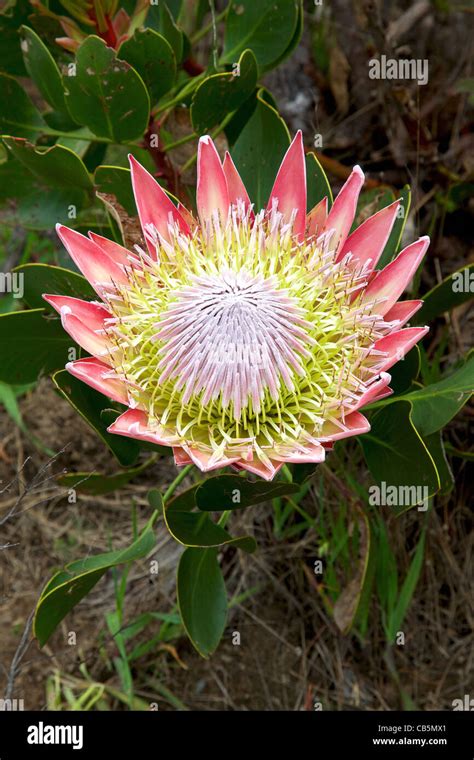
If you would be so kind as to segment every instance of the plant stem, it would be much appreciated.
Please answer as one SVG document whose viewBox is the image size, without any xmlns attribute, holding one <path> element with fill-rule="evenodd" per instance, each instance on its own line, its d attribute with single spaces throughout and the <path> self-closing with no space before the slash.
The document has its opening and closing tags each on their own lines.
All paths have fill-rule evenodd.
<svg viewBox="0 0 474 760">
<path fill-rule="evenodd" d="M 225 510 L 221 515 L 219 519 L 217 524 L 222 527 L 226 527 L 225 526 L 231 514 L 231 510 Z"/>
<path fill-rule="evenodd" d="M 203 78 L 206 72 L 203 73 L 191 79 L 180 91 L 173 99 L 163 104 L 152 111 L 153 118 L 155 117 L 160 113 L 168 110 L 181 103 L 184 97 L 190 93 Z"/>
<path fill-rule="evenodd" d="M 186 143 L 198 138 L 197 133 L 193 132 L 180 139 L 165 146 L 161 149 L 163 153 L 170 151 Z"/>
<path fill-rule="evenodd" d="M 180 471 L 177 476 L 170 485 L 166 491 L 163 497 L 163 502 L 167 502 L 181 482 L 182 482 L 189 472 L 193 469 L 194 465 L 193 464 L 189 464 Z"/>
<path fill-rule="evenodd" d="M 214 19 L 205 26 L 198 31 L 192 36 L 190 40 L 193 44 L 199 40 L 203 37 L 212 29 L 213 25 L 218 23 L 226 17 L 230 4 L 220 13 L 216 15 Z"/>
</svg>

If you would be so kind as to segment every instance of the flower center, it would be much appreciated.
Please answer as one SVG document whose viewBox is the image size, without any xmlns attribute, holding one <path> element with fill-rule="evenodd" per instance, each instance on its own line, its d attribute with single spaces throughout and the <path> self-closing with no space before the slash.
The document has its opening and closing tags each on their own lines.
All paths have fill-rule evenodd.
<svg viewBox="0 0 474 760">
<path fill-rule="evenodd" d="M 312 327 L 303 317 L 304 312 L 288 294 L 286 290 L 278 288 L 277 278 L 250 274 L 245 268 L 238 271 L 225 269 L 217 275 L 193 275 L 190 285 L 182 288 L 176 295 L 176 299 L 163 314 L 154 338 L 162 343 L 158 368 L 163 370 L 159 380 L 161 384 L 172 378 L 176 383 L 176 390 L 183 391 L 182 400 L 184 404 L 201 394 L 200 403 L 204 406 L 220 397 L 224 409 L 232 403 L 234 420 L 239 420 L 243 409 L 251 405 L 251 410 L 258 415 L 267 389 L 274 400 L 278 399 L 282 382 L 290 392 L 294 390 L 293 375 L 304 376 L 305 370 L 301 360 L 310 356 L 307 346 L 315 343 L 306 330 Z"/>
</svg>

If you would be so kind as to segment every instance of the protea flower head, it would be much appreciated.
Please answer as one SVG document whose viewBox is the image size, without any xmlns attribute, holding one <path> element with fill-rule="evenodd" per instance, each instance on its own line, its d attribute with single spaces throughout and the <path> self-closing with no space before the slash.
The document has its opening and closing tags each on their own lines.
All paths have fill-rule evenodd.
<svg viewBox="0 0 474 760">
<path fill-rule="evenodd" d="M 86 237 L 61 225 L 56 229 L 75 263 L 101 298 L 90 303 L 63 295 L 43 296 L 60 314 L 64 328 L 91 356 L 66 365 L 71 374 L 128 408 L 110 427 L 109 432 L 172 447 L 176 465 L 195 463 L 203 472 L 229 465 L 271 479 L 284 463 L 322 462 L 336 440 L 369 431 L 369 424 L 359 409 L 390 394 L 388 369 L 424 336 L 428 327 L 402 327 L 423 303 L 419 300 L 396 303 L 422 260 L 430 239 L 423 237 L 407 247 L 380 272 L 375 269 L 397 215 L 398 201 L 379 211 L 350 233 L 364 176 L 356 165 L 328 212 L 327 198 L 306 214 L 306 179 L 302 135 L 298 133 L 284 157 L 265 210 L 255 210 L 228 152 L 222 164 L 211 138 L 202 136 L 198 148 L 197 221 L 180 203 L 177 207 L 151 175 L 130 155 L 132 183 L 145 243 L 131 251 L 92 232 Z"/>
</svg>

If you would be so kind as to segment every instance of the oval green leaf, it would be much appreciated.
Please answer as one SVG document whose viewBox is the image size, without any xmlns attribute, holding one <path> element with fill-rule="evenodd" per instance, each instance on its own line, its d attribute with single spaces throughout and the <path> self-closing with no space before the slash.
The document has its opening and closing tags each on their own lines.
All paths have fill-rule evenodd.
<svg viewBox="0 0 474 760">
<path fill-rule="evenodd" d="M 66 103 L 72 118 L 80 124 L 87 126 L 96 136 L 108 138 L 115 142 L 127 141 L 139 138 L 144 132 L 148 124 L 150 103 L 148 93 L 142 79 L 129 64 L 118 59 L 113 51 L 99 37 L 89 36 L 77 51 L 75 75 L 65 77 Z"/>
<path fill-rule="evenodd" d="M 210 76 L 201 83 L 196 90 L 193 99 L 191 109 L 191 119 L 195 133 L 202 134 L 208 132 L 211 128 L 221 123 L 226 116 L 235 111 L 247 100 L 254 90 L 257 83 L 258 72 L 256 59 L 251 50 L 246 50 L 242 53 L 234 72 L 220 73 Z"/>
<path fill-rule="evenodd" d="M 68 359 L 68 352 L 73 347 L 78 348 L 70 336 L 64 332 L 59 319 L 50 319 L 45 316 L 45 310 L 40 308 L 31 310 L 19 311 L 0 315 L 0 354 L 2 358 L 0 365 L 0 381 L 14 385 L 30 383 L 35 381 L 41 373 L 48 373 L 64 366 Z"/>
<path fill-rule="evenodd" d="M 195 497 L 196 505 L 201 511 L 219 511 L 241 509 L 287 495 L 296 493 L 301 489 L 301 485 L 284 482 L 271 483 L 259 480 L 254 482 L 249 481 L 242 477 L 230 475 L 222 475 L 205 480 L 197 489 Z"/>
<path fill-rule="evenodd" d="M 370 419 L 372 430 L 359 438 L 371 474 L 378 485 L 386 489 L 386 493 L 395 493 L 391 487 L 396 487 L 398 493 L 403 494 L 404 504 L 395 504 L 388 508 L 399 514 L 427 499 L 439 490 L 439 477 L 433 459 L 413 423 L 412 416 L 412 406 L 408 401 L 400 400 L 375 413 Z"/>
<path fill-rule="evenodd" d="M 286 53 L 293 49 L 295 42 L 295 33 L 298 29 L 300 8 L 300 3 L 295 0 L 261 0 L 257 3 L 253 0 L 232 0 L 227 14 L 223 55 L 221 63 L 232 63 L 236 62 L 244 49 L 249 47 L 254 53 L 259 66 L 263 71 L 271 68 L 284 58 Z"/>
<path fill-rule="evenodd" d="M 257 103 L 252 115 L 240 133 L 233 146 L 232 157 L 240 173 L 249 195 L 257 211 L 265 207 L 267 202 L 282 159 L 290 143 L 290 137 L 287 127 L 275 109 L 264 100 L 264 91 L 260 90 L 257 96 Z"/>
<path fill-rule="evenodd" d="M 26 26 L 21 26 L 20 31 L 22 40 L 21 45 L 26 69 L 45 100 L 55 109 L 64 112 L 66 108 L 62 78 L 57 64 L 46 46 L 35 31 Z"/>
<path fill-rule="evenodd" d="M 176 74 L 176 60 L 172 47 L 164 37 L 153 29 L 137 29 L 132 37 L 122 43 L 118 51 L 118 57 L 128 62 L 141 76 L 150 94 L 152 103 L 155 103 L 173 87 Z"/>
<path fill-rule="evenodd" d="M 50 187 L 67 188 L 80 188 L 91 192 L 93 188 L 90 176 L 82 160 L 70 149 L 61 145 L 55 145 L 49 148 L 37 147 L 28 142 L 24 138 L 4 137 L 3 141 L 14 157 L 34 175 Z"/>
<path fill-rule="evenodd" d="M 215 651 L 221 639 L 225 628 L 227 613 L 227 596 L 223 576 L 218 562 L 216 549 L 208 549 L 188 548 L 182 555 L 180 560 L 177 577 L 177 596 L 180 613 L 183 624 L 189 639 L 200 655 L 206 658 Z"/>
<path fill-rule="evenodd" d="M 0 133 L 5 134 L 11 134 L 27 138 L 34 138 L 40 131 L 46 125 L 40 114 L 22 88 L 14 78 L 0 72 L 0 102 L 9 107 L 3 107 L 0 111 Z"/>
<path fill-rule="evenodd" d="M 172 536 L 180 543 L 188 547 L 217 547 L 231 545 L 251 554 L 256 548 L 256 543 L 254 538 L 250 536 L 243 536 L 234 538 L 223 528 L 213 522 L 206 513 L 174 509 L 165 509 L 164 514 L 165 523 Z"/>
<path fill-rule="evenodd" d="M 52 309 L 42 298 L 42 294 L 65 295 L 86 300 L 96 300 L 97 296 L 89 282 L 81 275 L 71 270 L 60 267 L 38 263 L 30 263 L 16 267 L 13 271 L 23 276 L 23 299 L 28 306 L 33 309 L 39 308 Z"/>
</svg>

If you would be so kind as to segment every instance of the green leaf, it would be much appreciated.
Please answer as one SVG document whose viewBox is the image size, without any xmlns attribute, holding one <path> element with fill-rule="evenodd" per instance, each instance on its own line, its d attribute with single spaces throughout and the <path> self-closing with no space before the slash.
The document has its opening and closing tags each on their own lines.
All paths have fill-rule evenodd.
<svg viewBox="0 0 474 760">
<path fill-rule="evenodd" d="M 378 269 L 382 269 L 393 260 L 398 252 L 404 228 L 407 221 L 411 203 L 411 190 L 409 185 L 406 185 L 399 194 L 401 200 L 401 204 L 390 235 L 386 245 L 377 266 Z"/>
<path fill-rule="evenodd" d="M 472 395 L 474 386 L 474 351 L 469 354 L 463 366 L 442 380 L 413 392 L 407 396 L 413 406 L 413 413 L 412 418 L 414 424 L 421 435 L 427 436 L 437 431 L 446 425 L 460 410 Z"/>
<path fill-rule="evenodd" d="M 452 491 L 455 482 L 451 468 L 447 458 L 441 430 L 424 438 L 424 442 L 428 449 L 435 463 L 440 480 L 440 494 L 446 494 Z"/>
<path fill-rule="evenodd" d="M 183 625 L 190 640 L 201 656 L 207 658 L 214 652 L 218 645 L 225 628 L 227 612 L 227 598 L 223 576 L 218 563 L 216 549 L 206 549 L 188 548 L 182 555 L 179 564 L 177 578 L 177 599 Z"/>
<path fill-rule="evenodd" d="M 398 572 L 396 559 L 389 543 L 386 525 L 384 520 L 378 515 L 373 527 L 376 538 L 375 577 L 377 593 L 380 601 L 383 625 L 386 637 L 390 640 L 390 623 L 397 600 L 398 592 Z"/>
<path fill-rule="evenodd" d="M 20 30 L 22 41 L 21 45 L 26 69 L 43 97 L 53 108 L 59 111 L 65 111 L 66 108 L 62 78 L 57 64 L 46 46 L 35 31 L 26 26 L 22 26 Z"/>
<path fill-rule="evenodd" d="M 270 69 L 283 59 L 287 51 L 291 52 L 295 42 L 295 34 L 299 30 L 300 16 L 300 3 L 295 0 L 261 0 L 257 3 L 253 0 L 232 0 L 230 4 L 226 19 L 224 49 L 221 63 L 234 63 L 245 48 L 251 48 L 262 71 Z"/>
<path fill-rule="evenodd" d="M 166 40 L 173 50 L 176 62 L 179 63 L 182 61 L 184 48 L 184 36 L 182 32 L 175 23 L 173 16 L 165 0 L 160 1 L 157 8 L 152 6 L 148 11 L 147 20 L 147 26 L 152 28 L 159 32 Z"/>
<path fill-rule="evenodd" d="M 127 548 L 96 555 L 70 563 L 63 570 L 56 573 L 43 589 L 36 608 L 33 624 L 33 632 L 38 641 L 40 648 L 45 644 L 64 618 L 87 594 L 97 583 L 107 570 L 113 567 L 145 557 L 152 551 L 156 543 L 156 539 L 152 527 L 148 526 L 139 538 Z"/>
<path fill-rule="evenodd" d="M 1 382 L 0 383 L 0 405 L 3 405 L 7 413 L 13 421 L 23 432 L 27 433 L 26 427 L 23 420 L 17 399 L 18 393 L 18 388 L 14 386 Z M 28 386 L 23 386 L 27 389 L 32 386 L 26 385 Z M 19 389 L 23 389 L 22 385 Z"/>
<path fill-rule="evenodd" d="M 130 141 L 142 136 L 148 124 L 150 104 L 148 94 L 142 79 L 129 64 L 118 59 L 112 49 L 108 47 L 104 41 L 95 36 L 89 36 L 78 49 L 77 54 L 75 75 L 65 77 L 66 103 L 72 118 L 80 124 L 85 125 L 97 136 L 108 138 L 115 142 Z"/>
<path fill-rule="evenodd" d="M 425 545 L 426 529 L 424 528 L 418 543 L 406 577 L 403 583 L 398 600 L 389 624 L 390 638 L 391 643 L 395 641 L 397 633 L 401 628 L 405 616 L 410 604 L 418 582 L 423 563 L 424 549 Z"/>
<path fill-rule="evenodd" d="M 211 128 L 221 123 L 226 116 L 235 111 L 247 100 L 254 90 L 257 83 L 258 72 L 256 59 L 251 50 L 245 50 L 240 57 L 236 71 L 240 72 L 237 76 L 232 72 L 215 74 L 207 78 L 199 85 L 194 94 L 191 109 L 191 119 L 195 133 L 202 134 L 208 132 Z"/>
<path fill-rule="evenodd" d="M 28 229 L 51 231 L 57 222 L 71 225 L 71 218 L 78 219 L 80 212 L 87 200 L 87 195 L 85 191 L 78 188 L 70 187 L 66 189 L 50 188 L 34 176 L 25 171 L 23 165 L 9 153 L 9 160 L 0 165 L 0 205 L 2 209 L 2 221 L 5 225 L 18 226 Z M 72 211 L 77 216 L 71 217 Z"/>
<path fill-rule="evenodd" d="M 234 144 L 232 151 L 232 157 L 239 171 L 251 199 L 257 211 L 265 207 L 275 180 L 282 159 L 290 143 L 290 137 L 287 127 L 275 109 L 263 99 L 263 92 L 261 89 L 257 95 L 257 103 L 253 113 Z"/>
<path fill-rule="evenodd" d="M 26 72 L 20 45 L 18 30 L 22 23 L 26 21 L 31 12 L 31 6 L 28 0 L 16 0 L 16 3 L 3 3 L 0 12 L 0 35 L 1 39 L 0 52 L 0 70 L 4 71 L 16 76 L 26 76 Z"/>
<path fill-rule="evenodd" d="M 111 405 L 107 398 L 73 376 L 65 370 L 61 370 L 53 376 L 53 381 L 60 392 L 71 405 L 97 433 L 121 465 L 128 467 L 135 463 L 139 453 L 139 445 L 135 440 L 126 438 L 119 435 L 107 433 L 107 427 L 114 421 L 110 418 L 119 415 L 116 410 L 108 415 L 106 413 Z"/>
<path fill-rule="evenodd" d="M 4 105 L 0 112 L 0 133 L 5 134 L 13 134 L 17 136 L 28 138 L 34 138 L 45 124 L 40 114 L 22 88 L 14 78 L 0 72 L 0 102 Z"/>
<path fill-rule="evenodd" d="M 458 270 L 450 275 L 423 296 L 423 305 L 419 311 L 414 316 L 411 321 L 414 324 L 426 324 L 432 321 L 441 314 L 449 311 L 474 297 L 474 262 Z"/>
<path fill-rule="evenodd" d="M 307 212 L 311 211 L 317 203 L 319 203 L 324 197 L 328 197 L 328 208 L 332 206 L 333 198 L 332 191 L 327 177 L 323 168 L 314 153 L 310 152 L 305 156 L 306 166 L 307 192 Z"/>
<path fill-rule="evenodd" d="M 412 501 L 418 502 L 433 495 L 439 488 L 439 478 L 434 462 L 413 423 L 412 416 L 412 405 L 403 399 L 383 408 L 370 417 L 371 431 L 361 436 L 359 440 L 365 455 L 366 461 L 370 471 L 378 486 L 383 488 L 382 483 L 386 484 L 387 494 L 392 487 L 406 490 L 408 504 L 395 504 L 389 507 L 398 514 L 415 505 Z"/>
<path fill-rule="evenodd" d="M 283 496 L 296 493 L 300 490 L 300 485 L 284 482 L 271 483 L 262 481 L 251 482 L 242 477 L 230 475 L 224 475 L 206 479 L 199 486 L 196 492 L 195 499 L 197 507 L 203 511 L 220 511 L 244 508 Z"/>
<path fill-rule="evenodd" d="M 57 482 L 62 486 L 69 489 L 74 489 L 80 492 L 95 495 L 101 495 L 110 493 L 121 488 L 126 485 L 143 472 L 155 461 L 155 458 L 151 458 L 139 466 L 116 473 L 112 475 L 108 475 L 91 472 L 86 472 L 68 473 L 59 477 Z"/>
<path fill-rule="evenodd" d="M 196 507 L 195 496 L 197 490 L 201 483 L 198 483 L 174 496 L 167 504 L 167 512 L 174 511 L 191 511 Z"/>
<path fill-rule="evenodd" d="M 34 382 L 42 372 L 48 373 L 64 366 L 68 360 L 68 353 L 72 346 L 77 348 L 71 337 L 64 332 L 59 319 L 46 319 L 44 309 L 32 309 L 34 310 L 19 311 L 0 315 L 0 354 L 2 358 L 0 365 L 0 381 L 15 385 Z"/>
<path fill-rule="evenodd" d="M 226 545 L 231 545 L 250 553 L 256 550 L 256 540 L 248 535 L 234 538 L 220 526 L 214 523 L 206 513 L 174 509 L 165 509 L 164 514 L 165 523 L 172 536 L 180 543 L 189 547 L 218 547 Z"/>
<path fill-rule="evenodd" d="M 23 275 L 23 284 L 24 292 L 23 299 L 28 306 L 33 309 L 39 308 L 52 309 L 42 298 L 42 294 L 65 295 L 85 300 L 96 300 L 97 296 L 89 282 L 81 275 L 71 270 L 60 267 L 44 264 L 29 263 L 15 268 L 13 272 Z"/>
<path fill-rule="evenodd" d="M 357 509 L 357 524 L 359 532 L 359 540 L 358 544 L 359 556 L 355 559 L 350 581 L 338 597 L 334 605 L 333 614 L 337 626 L 342 633 L 347 634 L 352 627 L 364 596 L 371 547 L 371 534 L 369 521 L 363 510 Z"/>
<path fill-rule="evenodd" d="M 117 54 L 119 58 L 126 61 L 139 73 L 148 89 L 152 102 L 155 103 L 173 87 L 176 74 L 176 59 L 172 48 L 168 42 L 163 36 L 152 29 L 137 29 L 133 36 L 121 44 Z"/>
<path fill-rule="evenodd" d="M 119 203 L 124 208 L 128 215 L 133 217 L 137 215 L 137 211 L 133 193 L 129 169 L 120 167 L 103 165 L 96 168 L 94 179 L 95 185 L 98 192 L 114 195 Z"/>
<path fill-rule="evenodd" d="M 3 141 L 17 160 L 37 177 L 51 187 L 66 188 L 80 188 L 88 191 L 92 191 L 92 181 L 82 160 L 69 148 L 59 145 L 55 145 L 49 148 L 37 147 L 22 138 L 4 137 Z"/>
<path fill-rule="evenodd" d="M 420 351 L 416 344 L 403 358 L 403 360 L 397 362 L 390 370 L 391 377 L 390 386 L 393 390 L 395 394 L 403 393 L 410 389 L 413 383 L 416 379 L 419 373 L 420 367 Z"/>
</svg>

